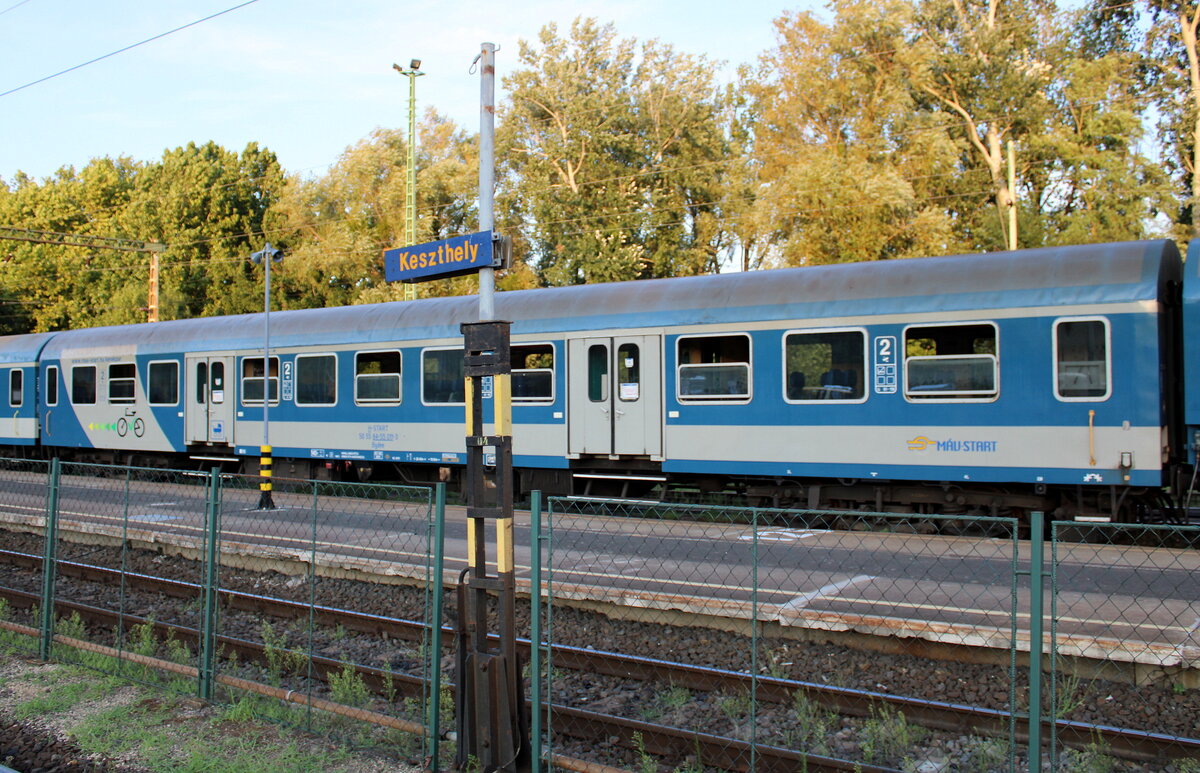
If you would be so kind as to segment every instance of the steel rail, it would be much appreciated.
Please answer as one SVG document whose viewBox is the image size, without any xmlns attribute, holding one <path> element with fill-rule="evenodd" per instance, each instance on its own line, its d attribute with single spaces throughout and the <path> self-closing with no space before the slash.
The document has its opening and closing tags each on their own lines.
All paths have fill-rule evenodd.
<svg viewBox="0 0 1200 773">
<path fill-rule="evenodd" d="M 870 716 L 872 706 L 886 705 L 902 712 L 917 724 L 942 731 L 1007 736 L 1013 719 L 1004 711 L 758 675 L 755 695 L 761 700 L 782 704 L 790 703 L 798 689 L 824 707 L 840 714 L 861 717 Z M 749 693 L 750 678 L 748 674 L 598 650 L 556 645 L 551 647 L 555 667 L 642 681 L 666 680 L 673 685 L 704 692 Z M 1113 755 L 1136 760 L 1157 760 L 1166 757 L 1200 756 L 1200 740 L 1048 717 L 1042 721 L 1043 738 L 1053 730 L 1060 742 L 1081 750 L 1102 740 Z M 328 625 L 341 625 L 348 630 L 414 641 L 420 639 L 425 626 L 419 622 L 317 606 L 313 618 Z M 309 614 L 310 604 L 228 590 L 220 590 L 221 604 L 231 608 L 289 619 Z M 194 598 L 201 590 L 197 584 L 126 572 L 133 585 L 176 598 Z M 119 571 L 86 564 L 58 561 L 58 574 L 103 583 L 120 575 Z M 0 550 L 0 559 L 32 568 L 40 568 L 41 556 Z M 1017 740 L 1029 739 L 1028 718 L 1022 715 L 1015 718 Z M 517 640 L 523 654 L 528 655 L 529 640 Z M 556 715 L 566 710 L 557 706 Z M 449 626 L 442 630 L 453 633 Z"/>
<path fill-rule="evenodd" d="M 568 707 L 544 705 L 545 716 L 555 716 L 555 732 L 588 740 L 617 738 L 617 743 L 632 749 L 639 747 L 654 754 L 683 757 L 700 751 L 704 760 L 719 761 L 728 770 L 749 771 L 748 762 L 751 758 L 751 745 L 745 741 L 695 732 Z M 754 771 L 789 773 L 801 768 L 814 771 L 862 771 L 866 773 L 892 773 L 892 769 L 855 763 L 759 744 L 753 749 L 757 764 Z M 58 601 L 55 611 L 78 614 L 81 620 L 99 625 L 111 625 L 119 619 L 134 625 L 150 625 L 163 640 L 173 639 L 194 644 L 201 638 L 198 630 L 73 602 Z M 357 664 L 350 665 L 376 695 L 385 695 L 390 691 L 407 696 L 423 696 L 423 680 L 409 675 L 392 673 Z M 248 661 L 261 663 L 268 660 L 265 645 L 219 635 L 216 641 L 225 649 Z M 616 769 L 551 753 L 551 758 L 558 767 L 583 773 L 615 773 Z M 40 595 L 0 586 L 0 596 L 18 608 L 31 609 L 41 601 Z M 325 681 L 345 668 L 345 662 L 310 655 L 313 671 Z M 331 702 L 313 698 L 308 690 L 286 690 L 287 699 L 321 706 L 337 706 Z M 101 647 L 116 656 L 141 662 L 156 660 L 108 647 Z M 3 627 L 37 636 L 39 630 L 5 623 Z M 244 689 L 259 691 L 257 683 L 238 679 Z M 93 643 L 81 641 L 78 646 L 97 648 Z M 187 668 L 167 661 L 165 667 Z M 286 692 L 280 688 L 273 688 L 280 698 Z M 374 712 L 360 711 L 363 715 L 382 716 Z M 450 682 L 447 687 L 453 692 L 457 686 Z M 218 681 L 229 684 L 229 680 L 218 677 Z M 55 642 L 65 638 L 55 635 Z"/>
</svg>

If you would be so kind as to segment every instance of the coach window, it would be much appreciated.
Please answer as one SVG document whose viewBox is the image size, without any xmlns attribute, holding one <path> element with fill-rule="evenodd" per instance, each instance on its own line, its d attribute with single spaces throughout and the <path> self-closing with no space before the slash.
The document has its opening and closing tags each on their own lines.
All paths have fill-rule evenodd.
<svg viewBox="0 0 1200 773">
<path fill-rule="evenodd" d="M 400 351 L 376 351 L 372 352 L 358 352 L 355 356 L 355 400 L 359 403 L 382 404 L 398 404 L 401 398 L 402 357 Z"/>
<path fill-rule="evenodd" d="M 45 384 L 46 386 L 46 402 L 47 406 L 56 406 L 58 403 L 58 376 L 59 370 L 57 366 L 48 366 L 46 370 Z"/>
<path fill-rule="evenodd" d="M 618 399 L 623 402 L 633 402 L 640 399 L 640 350 L 637 344 L 625 343 L 620 346 L 617 351 L 617 367 Z"/>
<path fill-rule="evenodd" d="M 72 371 L 72 379 L 71 400 L 72 404 L 96 404 L 96 366 L 73 366 Z"/>
<path fill-rule="evenodd" d="M 337 403 L 336 386 L 336 356 L 331 353 L 321 355 L 300 355 L 296 357 L 296 387 L 295 402 L 299 405 L 333 405 Z"/>
<path fill-rule="evenodd" d="M 460 348 L 456 349 L 427 349 L 422 352 L 422 401 L 427 404 L 464 404 L 464 351 Z"/>
<path fill-rule="evenodd" d="M 178 404 L 179 364 L 173 361 L 151 362 L 148 367 L 148 400 L 151 405 L 173 405 Z"/>
<path fill-rule="evenodd" d="M 860 330 L 831 330 L 833 331 L 791 332 L 784 336 L 785 394 L 787 402 L 826 402 L 833 401 L 860 402 L 865 399 L 865 333 Z"/>
<path fill-rule="evenodd" d="M 108 366 L 108 403 L 113 404 L 123 404 L 135 402 L 136 365 L 132 363 L 117 363 Z"/>
<path fill-rule="evenodd" d="M 997 330 L 991 322 L 974 324 L 910 327 L 905 330 L 905 396 L 911 400 L 994 400 L 998 393 Z"/>
<path fill-rule="evenodd" d="M 208 374 L 207 362 L 200 362 L 196 364 L 196 390 L 195 397 L 196 403 L 201 405 L 205 404 L 207 400 Z"/>
<path fill-rule="evenodd" d="M 19 369 L 14 369 L 10 371 L 10 406 L 15 407 L 21 406 L 23 402 L 23 371 Z"/>
<path fill-rule="evenodd" d="M 744 334 L 727 335 L 680 337 L 677 344 L 678 358 L 678 393 L 680 402 L 730 400 L 747 400 L 750 396 L 750 337 Z"/>
<path fill-rule="evenodd" d="M 1055 369 L 1054 379 L 1057 397 L 1064 401 L 1101 401 L 1109 397 L 1111 367 L 1108 322 L 1101 318 L 1059 320 L 1054 323 Z"/>
<path fill-rule="evenodd" d="M 241 384 L 242 400 L 244 404 L 263 404 L 263 357 L 253 358 L 247 357 L 243 359 Z M 270 404 L 277 404 L 279 397 L 279 359 L 271 356 L 268 383 Z M 218 388 L 216 368 L 219 363 L 213 363 L 212 397 L 214 402 L 218 402 L 216 393 Z"/>
<path fill-rule="evenodd" d="M 554 349 L 552 344 L 524 344 L 510 346 L 510 360 L 513 402 L 519 403 L 552 402 L 554 398 Z"/>
<path fill-rule="evenodd" d="M 602 344 L 592 344 L 588 350 L 588 383 L 589 401 L 594 402 L 607 402 L 609 381 L 608 374 L 609 359 L 607 346 Z"/>
</svg>

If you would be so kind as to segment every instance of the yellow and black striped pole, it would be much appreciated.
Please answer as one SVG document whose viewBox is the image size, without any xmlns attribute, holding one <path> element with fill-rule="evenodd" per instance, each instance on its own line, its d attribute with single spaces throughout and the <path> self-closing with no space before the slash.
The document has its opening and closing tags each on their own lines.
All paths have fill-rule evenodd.
<svg viewBox="0 0 1200 773">
<path fill-rule="evenodd" d="M 263 444 L 260 448 L 260 499 L 258 505 L 258 510 L 271 510 L 275 509 L 272 496 L 272 446 Z"/>
<path fill-rule="evenodd" d="M 465 347 L 467 466 L 465 483 L 468 523 L 468 570 L 460 587 L 458 681 L 462 688 L 456 693 L 459 739 L 457 760 L 459 769 L 466 769 L 473 757 L 483 769 L 500 773 L 524 773 L 530 769 L 529 722 L 523 697 L 522 666 L 516 646 L 511 395 L 510 324 L 504 320 L 462 324 Z M 495 523 L 495 575 L 488 576 L 487 522 Z M 491 382 L 492 434 L 485 434 L 485 378 Z M 499 648 L 494 646 L 488 635 L 491 629 L 497 629 Z M 494 450 L 494 463 L 486 465 L 486 449 Z"/>
</svg>

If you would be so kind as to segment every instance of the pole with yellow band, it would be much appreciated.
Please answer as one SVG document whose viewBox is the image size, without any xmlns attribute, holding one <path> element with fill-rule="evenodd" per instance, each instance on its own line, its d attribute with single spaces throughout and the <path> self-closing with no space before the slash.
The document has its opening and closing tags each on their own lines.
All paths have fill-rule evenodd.
<svg viewBox="0 0 1200 773">
<path fill-rule="evenodd" d="M 272 446 L 263 444 L 260 448 L 260 498 L 258 506 L 258 510 L 270 510 L 275 509 L 272 496 Z"/>
<path fill-rule="evenodd" d="M 526 714 L 521 680 L 522 666 L 516 645 L 514 553 L 510 323 L 502 320 L 462 324 L 465 347 L 466 443 L 467 457 L 466 483 L 468 527 L 468 569 L 460 599 L 460 626 L 459 684 L 465 685 L 458 695 L 460 769 L 474 757 L 485 770 L 521 772 L 529 769 L 529 720 Z M 488 576 L 487 522 L 495 522 L 495 575 Z M 500 647 L 496 648 L 487 634 L 495 629 Z M 491 433 L 484 429 L 490 401 Z"/>
</svg>

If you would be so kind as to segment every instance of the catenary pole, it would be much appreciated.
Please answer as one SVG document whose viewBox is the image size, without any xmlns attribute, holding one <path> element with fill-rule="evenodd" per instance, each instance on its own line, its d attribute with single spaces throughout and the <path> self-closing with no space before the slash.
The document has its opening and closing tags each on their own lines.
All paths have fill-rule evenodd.
<svg viewBox="0 0 1200 773">
<path fill-rule="evenodd" d="M 488 42 L 481 44 L 481 85 L 479 187 L 479 229 L 485 232 L 494 228 L 494 210 L 495 104 L 495 44 Z M 479 321 L 495 320 L 494 301 L 495 277 L 493 267 L 483 267 L 479 273 Z"/>
</svg>

